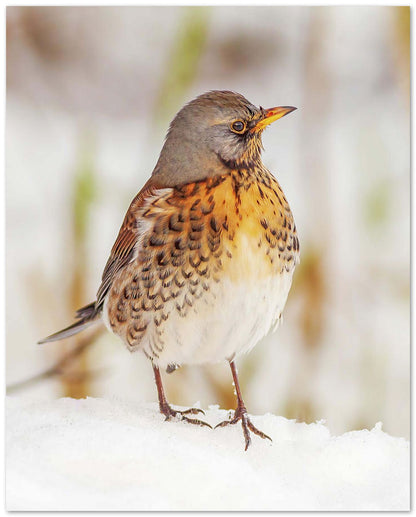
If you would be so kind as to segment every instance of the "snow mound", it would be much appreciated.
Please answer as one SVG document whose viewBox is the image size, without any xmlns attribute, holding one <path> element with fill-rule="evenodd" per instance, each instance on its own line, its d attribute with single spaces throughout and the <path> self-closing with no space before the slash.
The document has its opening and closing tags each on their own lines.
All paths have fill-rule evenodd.
<svg viewBox="0 0 416 517">
<path fill-rule="evenodd" d="M 183 422 L 164 422 L 156 404 L 133 405 L 124 401 L 89 398 L 81 400 L 62 399 L 51 402 L 32 402 L 9 397 L 6 407 L 6 493 L 8 510 L 408 510 L 410 502 L 409 483 L 409 444 L 405 439 L 392 437 L 382 431 L 380 423 L 374 429 L 350 432 L 338 437 L 331 436 L 327 428 L 321 423 L 307 425 L 269 414 L 252 418 L 254 424 L 273 438 L 273 443 L 253 436 L 251 446 L 246 453 L 240 424 L 214 430 L 190 425 Z M 228 412 L 212 406 L 206 413 L 205 420 L 214 425 L 228 417 Z"/>
</svg>

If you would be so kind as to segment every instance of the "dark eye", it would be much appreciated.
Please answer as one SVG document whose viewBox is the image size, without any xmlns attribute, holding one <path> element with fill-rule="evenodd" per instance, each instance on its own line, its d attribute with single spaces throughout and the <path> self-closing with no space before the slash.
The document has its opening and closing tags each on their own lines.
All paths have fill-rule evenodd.
<svg viewBox="0 0 416 517">
<path fill-rule="evenodd" d="M 231 127 L 232 131 L 236 132 L 237 133 L 241 133 L 245 130 L 246 126 L 244 122 L 240 120 L 239 120 L 232 122 Z"/>
</svg>

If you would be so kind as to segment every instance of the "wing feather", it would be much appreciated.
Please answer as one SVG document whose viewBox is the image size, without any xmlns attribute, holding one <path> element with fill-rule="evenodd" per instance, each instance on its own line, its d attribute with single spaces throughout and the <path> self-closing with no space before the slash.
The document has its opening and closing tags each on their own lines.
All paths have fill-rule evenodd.
<svg viewBox="0 0 416 517">
<path fill-rule="evenodd" d="M 143 220 L 143 215 L 148 209 L 150 204 L 171 193 L 172 189 L 168 188 L 158 188 L 151 178 L 132 201 L 124 219 L 117 238 L 114 244 L 109 258 L 103 271 L 101 284 L 97 292 L 97 299 L 95 305 L 97 311 L 101 311 L 107 294 L 117 273 L 129 264 L 133 260 L 142 237 L 146 230 L 146 225 Z"/>
</svg>

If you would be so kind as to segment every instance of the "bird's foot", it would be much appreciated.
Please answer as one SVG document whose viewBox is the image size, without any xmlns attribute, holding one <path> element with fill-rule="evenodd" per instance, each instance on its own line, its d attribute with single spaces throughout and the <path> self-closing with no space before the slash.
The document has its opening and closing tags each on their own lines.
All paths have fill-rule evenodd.
<svg viewBox="0 0 416 517">
<path fill-rule="evenodd" d="M 235 424 L 241 420 L 242 427 L 245 440 L 245 452 L 251 443 L 250 431 L 264 439 L 272 440 L 270 437 L 255 427 L 252 423 L 248 416 L 245 406 L 238 406 L 234 413 L 234 416 L 228 420 L 226 420 L 216 425 L 215 428 L 222 427 Z"/>
<path fill-rule="evenodd" d="M 191 408 L 183 411 L 175 410 L 168 404 L 160 407 L 160 412 L 165 415 L 165 420 L 168 421 L 174 419 L 178 419 L 190 423 L 202 426 L 206 426 L 212 429 L 211 425 L 201 420 L 193 418 L 189 418 L 185 416 L 190 414 L 195 415 L 200 413 L 205 414 L 202 409 L 195 408 Z"/>
</svg>

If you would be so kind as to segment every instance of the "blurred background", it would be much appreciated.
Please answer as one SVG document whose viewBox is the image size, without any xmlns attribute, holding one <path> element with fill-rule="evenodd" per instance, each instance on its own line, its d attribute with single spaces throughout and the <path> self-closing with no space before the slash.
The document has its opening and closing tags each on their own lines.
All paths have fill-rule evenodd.
<svg viewBox="0 0 416 517">
<path fill-rule="evenodd" d="M 280 181 L 294 213 L 301 243 L 301 256 L 280 329 L 238 362 L 245 402 L 251 414 L 273 413 L 307 422 L 324 419 L 333 433 L 372 427 L 380 420 L 388 433 L 409 438 L 410 260 L 410 82 L 409 55 L 410 9 L 403 7 L 7 7 L 6 204 L 7 385 L 9 395 L 36 398 L 97 396 L 142 401 L 157 401 L 150 362 L 141 354 L 130 354 L 116 337 L 100 330 L 79 334 L 75 339 L 39 346 L 37 340 L 71 323 L 75 309 L 93 300 L 109 253 L 129 203 L 153 171 L 169 121 L 184 102 L 209 89 L 232 89 L 261 106 L 294 105 L 299 110 L 270 128 L 264 135 L 264 162 Z M 236 407 L 228 364 L 184 368 L 164 377 L 170 402 L 184 406 L 200 401 L 203 408 L 215 403 L 226 409 Z"/>
</svg>

